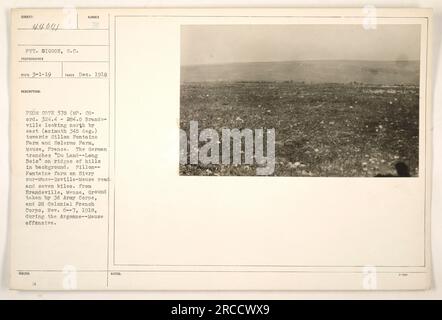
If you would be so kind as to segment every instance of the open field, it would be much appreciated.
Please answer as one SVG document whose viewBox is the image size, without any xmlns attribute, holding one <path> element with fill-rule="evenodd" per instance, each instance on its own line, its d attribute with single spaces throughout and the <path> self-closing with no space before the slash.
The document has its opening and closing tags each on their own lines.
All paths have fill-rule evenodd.
<svg viewBox="0 0 442 320">
<path fill-rule="evenodd" d="M 274 176 L 354 176 L 397 175 L 394 166 L 397 162 L 403 162 L 409 167 L 411 176 L 418 176 L 419 89 L 417 84 L 388 85 L 382 84 L 340 83 L 308 83 L 292 81 L 273 81 L 219 81 L 181 82 L 180 128 L 189 132 L 189 121 L 198 121 L 200 129 L 211 128 L 218 130 L 222 128 L 276 128 L 276 163 Z M 251 165 L 180 165 L 180 175 L 255 175 L 255 168 Z"/>
</svg>

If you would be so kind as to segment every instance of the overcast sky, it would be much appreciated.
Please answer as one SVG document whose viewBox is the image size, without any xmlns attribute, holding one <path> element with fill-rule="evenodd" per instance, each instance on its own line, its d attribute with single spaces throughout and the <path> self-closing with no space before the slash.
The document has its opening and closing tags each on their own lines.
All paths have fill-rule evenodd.
<svg viewBox="0 0 442 320">
<path fill-rule="evenodd" d="M 312 60 L 419 60 L 420 44 L 420 25 L 378 25 L 376 30 L 366 30 L 360 25 L 217 25 L 181 26 L 181 65 L 208 64 L 242 62 Z"/>
</svg>

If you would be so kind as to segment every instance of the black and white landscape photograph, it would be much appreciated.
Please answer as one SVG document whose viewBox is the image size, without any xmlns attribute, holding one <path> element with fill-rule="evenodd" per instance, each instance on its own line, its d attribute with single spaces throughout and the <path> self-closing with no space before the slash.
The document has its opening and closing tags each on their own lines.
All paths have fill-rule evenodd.
<svg viewBox="0 0 442 320">
<path fill-rule="evenodd" d="M 305 177 L 417 177 L 419 169 L 419 98 L 420 66 L 420 25 L 389 24 L 377 25 L 375 29 L 366 29 L 360 24 L 306 25 L 182 25 L 181 30 L 180 120 L 181 138 L 180 175 L 237 176 L 252 176 L 259 175 Z"/>
</svg>

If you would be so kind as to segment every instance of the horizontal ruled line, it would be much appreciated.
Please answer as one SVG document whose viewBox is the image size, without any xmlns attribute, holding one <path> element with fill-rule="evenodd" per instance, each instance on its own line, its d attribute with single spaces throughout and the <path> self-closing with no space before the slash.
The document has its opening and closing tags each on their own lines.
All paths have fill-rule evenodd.
<svg viewBox="0 0 442 320">
<path fill-rule="evenodd" d="M 17 46 L 102 46 L 106 47 L 110 45 L 108 44 L 17 44 Z"/>
<path fill-rule="evenodd" d="M 132 272 L 149 273 L 163 273 L 161 272 L 170 273 L 234 273 L 312 273 L 331 274 L 335 273 L 340 274 L 363 274 L 363 271 L 338 271 L 302 270 L 108 270 L 74 270 L 77 272 L 117 272 L 128 273 Z M 419 274 L 428 273 L 425 271 L 377 271 L 377 273 L 394 274 L 402 273 L 411 274 Z M 50 269 L 46 270 L 40 269 L 32 269 L 28 270 L 16 270 L 16 272 L 53 272 L 55 273 L 60 272 L 64 272 L 64 270 L 56 269 Z"/>
<path fill-rule="evenodd" d="M 107 79 L 109 78 L 103 77 L 18 77 L 21 79 L 104 79 L 102 80 Z"/>
<path fill-rule="evenodd" d="M 63 60 L 57 61 L 37 60 L 20 60 L 17 62 L 35 63 L 73 63 L 109 63 L 109 61 L 67 61 Z"/>
<path fill-rule="evenodd" d="M 80 30 L 93 31 L 98 30 L 96 31 L 101 31 L 110 30 L 107 28 L 58 28 L 55 30 L 46 30 L 49 31 L 56 31 L 60 30 L 65 31 L 73 31 Z M 22 31 L 45 31 L 45 29 L 41 30 L 32 28 L 17 28 L 17 30 Z"/>
</svg>

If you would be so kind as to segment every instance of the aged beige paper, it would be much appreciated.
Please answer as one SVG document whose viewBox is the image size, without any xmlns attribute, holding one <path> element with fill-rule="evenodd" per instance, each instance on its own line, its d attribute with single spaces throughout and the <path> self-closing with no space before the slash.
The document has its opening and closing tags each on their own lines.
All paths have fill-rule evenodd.
<svg viewBox="0 0 442 320">
<path fill-rule="evenodd" d="M 431 287 L 430 213 L 431 181 L 431 9 L 382 9 L 369 7 L 350 9 L 109 9 L 99 8 L 19 9 L 11 10 L 11 118 L 12 171 L 10 288 L 27 290 L 413 290 Z"/>
</svg>

